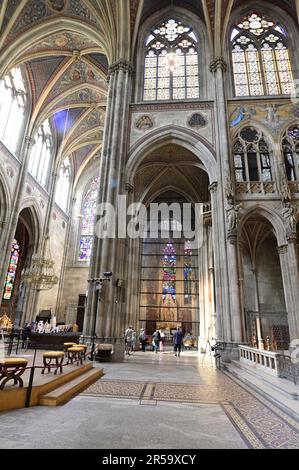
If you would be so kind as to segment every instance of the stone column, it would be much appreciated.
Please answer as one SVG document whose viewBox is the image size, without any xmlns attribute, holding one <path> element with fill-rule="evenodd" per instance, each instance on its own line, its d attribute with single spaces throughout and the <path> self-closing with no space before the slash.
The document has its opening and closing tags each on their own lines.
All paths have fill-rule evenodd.
<svg viewBox="0 0 299 470">
<path fill-rule="evenodd" d="M 296 251 L 296 241 L 292 238 L 288 240 L 288 245 L 284 245 L 277 248 L 279 253 L 283 285 L 285 298 L 286 308 L 288 315 L 288 320 L 291 340 L 299 338 L 299 278 Z"/>
<path fill-rule="evenodd" d="M 216 302 L 216 338 L 221 342 L 231 342 L 232 338 L 232 329 L 230 313 L 229 290 L 228 282 L 227 261 L 225 241 L 225 221 L 220 212 L 221 210 L 221 197 L 217 193 L 219 192 L 217 183 L 214 183 L 208 187 L 211 194 L 212 215 L 213 221 L 212 227 L 213 233 L 214 259 L 215 298 Z"/>
<path fill-rule="evenodd" d="M 230 270 L 229 278 L 230 284 L 231 308 L 232 334 L 233 341 L 238 343 L 242 342 L 244 338 L 243 333 L 241 310 L 240 291 L 239 280 L 238 251 L 238 247 L 237 230 L 228 234 L 228 245 L 227 245 Z"/>
<path fill-rule="evenodd" d="M 131 82 L 132 68 L 131 64 L 124 60 L 119 60 L 109 68 L 109 88 L 102 154 L 100 168 L 100 178 L 99 203 L 110 203 L 116 210 L 118 196 L 125 193 L 125 184 L 123 172 L 127 151 L 128 139 L 129 108 L 131 92 Z M 125 294 L 124 289 L 117 286 L 117 279 L 123 280 L 126 266 L 126 240 L 122 238 L 108 238 L 100 239 L 95 235 L 90 271 L 90 279 L 100 278 L 104 272 L 113 271 L 112 281 L 104 283 L 100 302 L 97 301 L 96 294 L 90 282 L 87 307 L 84 329 L 85 334 L 93 334 L 94 319 L 96 316 L 96 334 L 101 337 L 116 337 L 124 333 L 126 313 L 124 309 L 125 302 L 119 302 L 120 295 L 124 298 Z"/>
<path fill-rule="evenodd" d="M 12 207 L 11 213 L 6 225 L 5 238 L 3 241 L 2 263 L 0 265 L 0 276 L 1 296 L 3 291 L 8 265 L 10 259 L 11 253 L 11 249 L 16 230 L 19 217 L 20 209 L 22 200 L 24 196 L 25 186 L 28 168 L 30 155 L 30 150 L 35 142 L 33 138 L 27 135 L 24 140 L 23 150 L 22 155 L 22 167 L 21 167 L 18 181 L 17 186 L 15 190 L 15 198 Z"/>
<path fill-rule="evenodd" d="M 219 173 L 218 205 L 216 213 L 213 207 L 213 227 L 215 224 L 215 219 L 218 219 L 218 230 L 216 226 L 214 231 L 215 249 L 215 254 L 217 245 L 220 255 L 219 266 L 215 255 L 215 276 L 216 284 L 217 311 L 218 325 L 219 325 L 219 316 L 222 315 L 222 338 L 218 335 L 218 339 L 230 344 L 227 349 L 227 353 L 223 354 L 224 361 L 227 355 L 227 360 L 234 356 L 234 351 L 231 352 L 243 338 L 242 330 L 241 309 L 239 287 L 237 244 L 231 242 L 226 224 L 225 207 L 228 203 L 226 200 L 231 198 L 234 200 L 234 190 L 232 182 L 234 178 L 230 163 L 230 153 L 228 120 L 228 116 L 225 93 L 225 75 L 227 67 L 223 57 L 216 57 L 210 66 L 210 71 L 215 74 L 216 112 L 216 122 L 218 138 L 218 149 L 217 154 Z M 218 291 L 220 287 L 221 291 L 221 304 L 219 304 L 219 296 Z M 221 271 L 220 280 L 218 272 L 219 267 Z M 221 305 L 221 310 L 219 313 L 219 305 Z"/>
</svg>

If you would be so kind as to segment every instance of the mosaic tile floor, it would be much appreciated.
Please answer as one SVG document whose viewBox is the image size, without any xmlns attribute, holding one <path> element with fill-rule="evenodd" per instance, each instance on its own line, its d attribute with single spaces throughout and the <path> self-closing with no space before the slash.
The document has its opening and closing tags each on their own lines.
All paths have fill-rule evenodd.
<svg viewBox="0 0 299 470">
<path fill-rule="evenodd" d="M 281 449 L 299 449 L 299 423 L 264 398 L 224 372 L 216 371 L 212 368 L 204 367 L 199 367 L 198 371 L 200 379 L 200 384 L 186 383 L 170 383 L 152 379 L 143 381 L 104 378 L 95 383 L 86 390 L 83 395 L 99 397 L 120 398 L 126 398 L 138 400 L 141 405 L 146 403 L 155 405 L 159 402 L 169 402 L 220 405 L 249 447 L 256 449 L 268 448 Z"/>
</svg>

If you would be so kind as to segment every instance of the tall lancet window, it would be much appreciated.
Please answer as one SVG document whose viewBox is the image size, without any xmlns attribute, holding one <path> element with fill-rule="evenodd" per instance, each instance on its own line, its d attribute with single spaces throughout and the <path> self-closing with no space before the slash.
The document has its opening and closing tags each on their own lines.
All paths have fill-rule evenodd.
<svg viewBox="0 0 299 470">
<path fill-rule="evenodd" d="M 3 300 L 10 300 L 12 296 L 16 277 L 17 271 L 20 255 L 20 247 L 17 241 L 18 240 L 14 240 L 12 246 L 11 253 L 8 270 L 7 273 L 4 286 Z"/>
<path fill-rule="evenodd" d="M 91 257 L 92 246 L 93 240 L 95 220 L 95 215 L 97 203 L 97 199 L 99 183 L 99 179 L 97 176 L 91 183 L 86 193 L 83 201 L 82 214 L 81 224 L 80 229 L 80 238 L 79 257 L 79 261 L 84 261 L 89 262 Z"/>
<path fill-rule="evenodd" d="M 52 132 L 48 118 L 40 127 L 34 136 L 35 142 L 31 152 L 28 170 L 33 177 L 45 188 L 47 188 L 49 179 L 49 175 L 53 156 L 54 156 L 54 148 Z"/>
<path fill-rule="evenodd" d="M 234 143 L 233 149 L 235 169 L 236 182 L 268 182 L 272 181 L 272 172 L 269 147 L 262 133 L 258 130 L 252 127 L 246 127 L 240 131 Z"/>
<path fill-rule="evenodd" d="M 294 82 L 290 59 L 286 34 L 284 29 L 275 19 L 267 17 L 254 11 L 248 15 L 239 22 L 233 29 L 231 36 L 232 59 L 235 91 L 236 96 L 291 95 L 294 91 Z"/>
<path fill-rule="evenodd" d="M 71 183 L 71 165 L 69 157 L 65 158 L 60 167 L 55 196 L 55 201 L 61 209 L 62 209 L 66 212 L 68 208 L 69 195 L 70 191 Z"/>
<path fill-rule="evenodd" d="M 28 100 L 28 96 L 24 80 L 20 68 L 14 68 L 2 79 L 0 79 L 0 138 L 10 151 L 14 153 L 17 152 L 19 144 L 20 143 L 26 114 L 26 109 Z"/>
<path fill-rule="evenodd" d="M 145 101 L 168 100 L 191 99 L 199 98 L 199 75 L 198 52 L 198 41 L 192 27 L 173 18 L 169 18 L 158 26 L 152 29 L 146 41 L 146 50 L 144 67 L 144 92 L 143 97 Z"/>
<path fill-rule="evenodd" d="M 172 243 L 168 243 L 165 248 L 163 253 L 162 264 L 162 297 L 163 305 L 172 305 L 176 304 L 176 270 L 177 260 L 176 249 Z"/>
</svg>

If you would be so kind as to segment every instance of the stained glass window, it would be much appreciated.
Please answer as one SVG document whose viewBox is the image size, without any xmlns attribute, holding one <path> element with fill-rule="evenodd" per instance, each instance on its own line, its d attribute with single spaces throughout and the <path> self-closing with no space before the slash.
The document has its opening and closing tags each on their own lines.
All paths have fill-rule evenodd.
<svg viewBox="0 0 299 470">
<path fill-rule="evenodd" d="M 95 214 L 97 202 L 97 198 L 99 183 L 99 179 L 97 176 L 92 182 L 90 186 L 85 195 L 83 203 L 82 217 L 80 229 L 80 236 L 79 259 L 81 261 L 90 261 L 93 241 L 94 228 L 95 220 Z"/>
<path fill-rule="evenodd" d="M 5 300 L 10 300 L 12 296 L 13 292 L 14 285 L 16 277 L 17 269 L 20 256 L 20 247 L 17 241 L 18 240 L 14 240 L 12 247 L 10 260 L 8 269 L 5 281 L 4 291 L 3 298 Z"/>
<path fill-rule="evenodd" d="M 177 262 L 176 249 L 172 243 L 168 243 L 165 248 L 163 253 L 162 264 L 162 299 L 163 305 L 172 305 L 176 303 L 176 266 Z"/>
<path fill-rule="evenodd" d="M 144 101 L 188 99 L 194 99 L 199 98 L 199 79 L 198 60 L 197 39 L 191 27 L 184 24 L 177 20 L 171 18 L 152 30 L 146 42 L 146 50 L 144 76 Z M 168 54 L 172 54 L 176 65 L 173 70 L 168 64 L 167 58 Z"/>
<path fill-rule="evenodd" d="M 298 168 L 299 160 L 299 125 L 293 126 L 288 129 L 285 134 L 282 142 L 282 146 L 284 158 L 287 177 L 288 181 L 294 181 L 299 180 L 299 172 Z"/>
<path fill-rule="evenodd" d="M 260 14 L 253 12 L 247 16 L 234 27 L 231 37 L 232 49 L 232 56 L 235 90 L 236 96 L 288 95 L 294 93 L 294 83 L 285 31 L 278 23 Z"/>
<path fill-rule="evenodd" d="M 55 195 L 55 201 L 59 206 L 62 209 L 66 212 L 67 211 L 69 195 L 70 190 L 71 178 L 71 166 L 70 159 L 67 157 L 62 163 L 60 168 Z"/>
<path fill-rule="evenodd" d="M 185 305 L 191 303 L 192 301 L 192 277 L 193 273 L 192 266 L 192 252 L 191 243 L 188 241 L 185 242 L 184 251 L 184 301 Z"/>
<path fill-rule="evenodd" d="M 238 182 L 253 181 L 264 181 L 262 182 L 272 181 L 272 173 L 269 149 L 268 145 L 262 133 L 253 127 L 246 127 L 240 131 L 234 143 L 233 151 L 234 157 L 235 173 L 236 181 Z"/>
<path fill-rule="evenodd" d="M 0 81 L 0 138 L 10 151 L 14 153 L 17 152 L 24 121 L 28 98 L 24 80 L 20 68 L 14 68 L 2 79 Z"/>
<path fill-rule="evenodd" d="M 54 150 L 53 142 L 52 133 L 50 125 L 48 118 L 41 126 L 38 130 L 34 137 L 35 141 L 31 154 L 29 164 L 28 170 L 33 177 L 46 189 L 49 179 L 49 171 L 52 158 Z"/>
</svg>

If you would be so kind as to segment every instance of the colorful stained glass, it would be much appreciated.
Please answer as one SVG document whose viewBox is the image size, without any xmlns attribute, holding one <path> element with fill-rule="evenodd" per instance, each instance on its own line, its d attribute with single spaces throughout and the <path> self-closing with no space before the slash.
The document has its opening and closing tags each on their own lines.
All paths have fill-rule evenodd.
<svg viewBox="0 0 299 470">
<path fill-rule="evenodd" d="M 199 98 L 199 76 L 198 63 L 197 40 L 192 28 L 184 25 L 179 21 L 173 19 L 169 19 L 158 27 L 154 28 L 151 32 L 146 42 L 147 50 L 145 58 L 144 81 L 144 88 L 143 99 L 147 101 L 177 99 L 194 99 Z M 176 52 L 177 60 L 177 64 L 174 70 L 171 72 L 167 66 L 167 55 L 170 50 Z"/>
<path fill-rule="evenodd" d="M 95 178 L 92 182 L 89 189 L 86 193 L 83 204 L 82 218 L 80 230 L 80 236 L 79 259 L 81 261 L 90 261 L 92 248 L 94 230 L 95 220 L 95 214 L 97 202 L 97 198 L 99 182 L 99 178 Z"/>
<path fill-rule="evenodd" d="M 18 240 L 14 240 L 12 247 L 10 261 L 9 260 L 9 265 L 6 277 L 3 298 L 5 300 L 10 300 L 12 296 L 13 292 L 14 285 L 16 277 L 17 269 L 20 256 L 20 247 L 17 241 Z"/>
<path fill-rule="evenodd" d="M 187 241 L 186 243 L 185 241 L 184 252 L 184 304 L 188 304 L 192 302 L 192 278 L 193 274 L 192 263 L 192 250 L 191 245 L 189 241 Z"/>
<path fill-rule="evenodd" d="M 165 248 L 163 253 L 162 264 L 162 300 L 163 304 L 168 305 L 174 305 L 176 302 L 176 266 L 177 262 L 176 249 L 172 243 L 168 243 Z"/>
<path fill-rule="evenodd" d="M 255 12 L 249 15 L 234 27 L 231 37 L 232 45 L 232 56 L 235 90 L 236 96 L 253 96 L 291 94 L 295 91 L 293 75 L 288 51 L 286 35 L 283 29 L 278 23 L 268 19 L 262 15 Z"/>
</svg>

